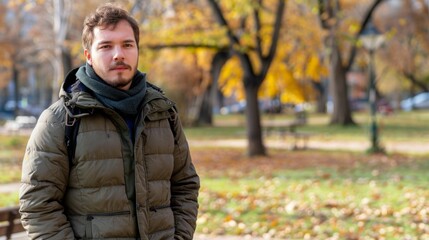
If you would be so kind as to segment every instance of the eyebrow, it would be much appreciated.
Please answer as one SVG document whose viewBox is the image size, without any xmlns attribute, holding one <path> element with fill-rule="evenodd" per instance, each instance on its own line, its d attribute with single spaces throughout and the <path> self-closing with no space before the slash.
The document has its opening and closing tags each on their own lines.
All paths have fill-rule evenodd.
<svg viewBox="0 0 429 240">
<path fill-rule="evenodd" d="M 106 41 L 102 41 L 97 44 L 97 46 L 99 46 L 105 44 L 110 44 L 114 41 L 104 40 Z M 130 39 L 122 41 L 122 43 L 136 43 L 136 41 L 132 39 Z"/>
<path fill-rule="evenodd" d="M 123 41 L 125 43 L 136 43 L 136 41 L 134 40 L 130 40 L 132 39 Z"/>
</svg>

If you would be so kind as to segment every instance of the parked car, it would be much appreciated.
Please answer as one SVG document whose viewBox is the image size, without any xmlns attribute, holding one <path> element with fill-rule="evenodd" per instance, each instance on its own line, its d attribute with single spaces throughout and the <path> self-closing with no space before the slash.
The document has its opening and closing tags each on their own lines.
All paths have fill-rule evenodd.
<svg viewBox="0 0 429 240">
<path fill-rule="evenodd" d="M 244 101 L 240 101 L 240 102 L 230 105 L 222 107 L 220 110 L 220 113 L 223 115 L 239 113 L 244 113 L 246 106 L 246 102 Z"/>
<path fill-rule="evenodd" d="M 15 132 L 21 130 L 30 130 L 34 128 L 36 124 L 37 120 L 34 116 L 18 116 L 13 120 L 7 120 L 4 126 L 4 127 L 6 131 Z"/>
<path fill-rule="evenodd" d="M 412 97 L 402 100 L 400 104 L 401 108 L 405 111 L 410 111 L 414 109 L 429 109 L 429 92 L 422 92 Z"/>
<path fill-rule="evenodd" d="M 381 99 L 381 100 L 377 102 L 377 111 L 382 114 L 385 115 L 389 115 L 393 113 L 394 111 L 394 109 L 390 103 L 390 102 L 384 99 Z"/>
<path fill-rule="evenodd" d="M 282 105 L 280 101 L 281 100 L 259 100 L 259 108 L 261 112 L 266 113 L 280 113 L 282 110 Z M 220 114 L 224 115 L 229 114 L 231 114 L 244 113 L 244 112 L 246 108 L 246 101 L 242 101 L 220 108 Z"/>
<path fill-rule="evenodd" d="M 9 100 L 5 103 L 4 108 L 4 112 L 7 113 L 11 114 L 15 114 L 15 110 L 16 110 L 18 111 L 16 113 L 19 115 L 32 116 L 39 117 L 42 112 L 45 108 L 40 106 L 36 106 L 31 104 L 25 103 L 23 101 L 19 101 L 18 104 L 18 108 L 16 109 L 16 102 L 13 100 Z"/>
</svg>

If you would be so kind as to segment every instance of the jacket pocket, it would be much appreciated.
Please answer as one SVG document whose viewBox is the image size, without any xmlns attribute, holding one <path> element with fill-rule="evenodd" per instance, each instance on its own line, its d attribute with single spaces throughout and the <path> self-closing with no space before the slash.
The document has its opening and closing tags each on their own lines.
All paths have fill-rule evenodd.
<svg viewBox="0 0 429 240">
<path fill-rule="evenodd" d="M 85 235 L 84 239 L 90 239 L 94 238 L 93 227 L 93 220 L 97 218 L 108 217 L 118 216 L 123 215 L 128 215 L 132 212 L 128 211 L 119 211 L 121 212 L 104 213 L 100 213 L 88 214 L 86 218 L 85 229 Z"/>
</svg>

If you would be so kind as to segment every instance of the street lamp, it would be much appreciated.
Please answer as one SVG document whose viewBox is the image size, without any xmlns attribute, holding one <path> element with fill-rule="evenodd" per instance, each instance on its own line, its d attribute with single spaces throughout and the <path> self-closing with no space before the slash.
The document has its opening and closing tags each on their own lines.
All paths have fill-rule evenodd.
<svg viewBox="0 0 429 240">
<path fill-rule="evenodd" d="M 368 151 L 372 153 L 380 153 L 385 151 L 379 144 L 378 133 L 378 128 L 376 118 L 377 109 L 376 98 L 376 82 L 374 58 L 374 54 L 375 50 L 379 48 L 384 42 L 384 37 L 375 27 L 371 20 L 367 24 L 360 37 L 364 47 L 368 50 L 370 58 L 369 61 L 369 99 L 371 119 L 371 124 L 370 128 L 371 136 L 371 146 Z"/>
</svg>

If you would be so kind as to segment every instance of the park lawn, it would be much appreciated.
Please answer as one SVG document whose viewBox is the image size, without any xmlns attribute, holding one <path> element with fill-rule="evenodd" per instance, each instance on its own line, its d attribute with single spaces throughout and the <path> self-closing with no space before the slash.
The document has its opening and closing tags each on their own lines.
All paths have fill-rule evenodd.
<svg viewBox="0 0 429 240">
<path fill-rule="evenodd" d="M 227 149 L 209 154 L 205 150 L 197 149 L 193 156 L 201 177 L 200 208 L 197 231 L 206 234 L 246 235 L 280 239 L 327 239 L 331 237 L 338 239 L 423 239 L 429 238 L 429 191 L 426 186 L 428 181 L 429 157 L 412 158 L 401 155 L 386 156 L 339 152 L 309 151 L 304 152 L 276 151 L 271 156 L 249 159 L 243 156 L 240 149 Z"/>
<path fill-rule="evenodd" d="M 269 157 L 248 158 L 243 153 L 243 149 L 224 148 L 220 149 L 206 148 L 197 148 L 192 151 L 193 160 L 201 178 L 200 205 L 197 233 L 216 234 L 246 235 L 282 239 L 327 239 L 331 237 L 338 239 L 423 239 L 429 238 L 429 191 L 426 186 L 429 179 L 429 156 L 410 157 L 403 155 L 369 155 L 362 153 L 319 151 L 302 151 L 272 150 Z M 18 205 L 18 193 L 1 194 L 0 206 Z"/>
<path fill-rule="evenodd" d="M 200 205 L 197 232 L 220 235 L 224 234 L 245 235 L 286 239 L 360 239 L 429 239 L 429 192 L 427 188 L 429 164 L 429 156 L 381 155 L 368 155 L 364 153 L 314 150 L 308 151 L 270 150 L 268 157 L 246 158 L 244 149 L 193 147 L 192 154 L 195 165 L 201 177 Z M 383 120 L 383 136 L 387 136 L 394 141 L 427 141 L 429 134 L 427 125 L 429 114 L 422 112 L 398 113 Z M 0 136 L 0 183 L 17 182 L 20 178 L 20 167 L 27 137 L 10 137 Z M 185 129 L 188 139 L 195 140 L 245 138 L 245 130 L 242 116 L 216 116 L 215 127 Z M 354 118 L 359 122 L 359 126 L 349 127 L 327 126 L 328 117 L 319 115 L 310 115 L 309 124 L 301 128 L 340 141 L 350 139 L 367 141 L 367 132 L 365 128 L 366 116 L 362 114 Z M 0 206 L 18 205 L 17 193 L 1 194 Z M 289 118 L 289 116 L 276 116 L 276 118 Z"/>
<path fill-rule="evenodd" d="M 408 141 L 429 143 L 429 128 L 427 124 L 429 121 L 429 111 L 415 111 L 413 112 L 396 112 L 391 115 L 378 115 L 377 120 L 379 131 L 379 136 L 382 141 L 399 142 Z M 353 114 L 356 125 L 347 127 L 334 125 L 329 125 L 330 116 L 323 114 L 308 114 L 308 123 L 298 127 L 298 131 L 313 133 L 315 139 L 339 141 L 349 140 L 358 141 L 367 141 L 370 134 L 370 116 L 365 111 Z M 187 136 L 192 139 L 230 139 L 245 138 L 246 134 L 246 123 L 244 114 L 237 114 L 235 115 L 216 115 L 214 118 L 214 126 L 189 128 L 185 129 Z M 289 114 L 270 115 L 264 114 L 262 117 L 262 125 L 266 126 L 268 121 L 280 123 L 293 121 L 293 115 Z"/>
<path fill-rule="evenodd" d="M 0 196 L 0 208 L 3 207 L 9 207 L 18 206 L 18 188 L 16 192 L 8 193 L 1 193 Z"/>
<path fill-rule="evenodd" d="M 0 135 L 0 184 L 16 182 L 19 182 L 21 175 L 21 164 L 25 149 L 26 144 L 29 136 L 10 136 Z M 3 200 L 3 198 L 0 199 Z"/>
</svg>

